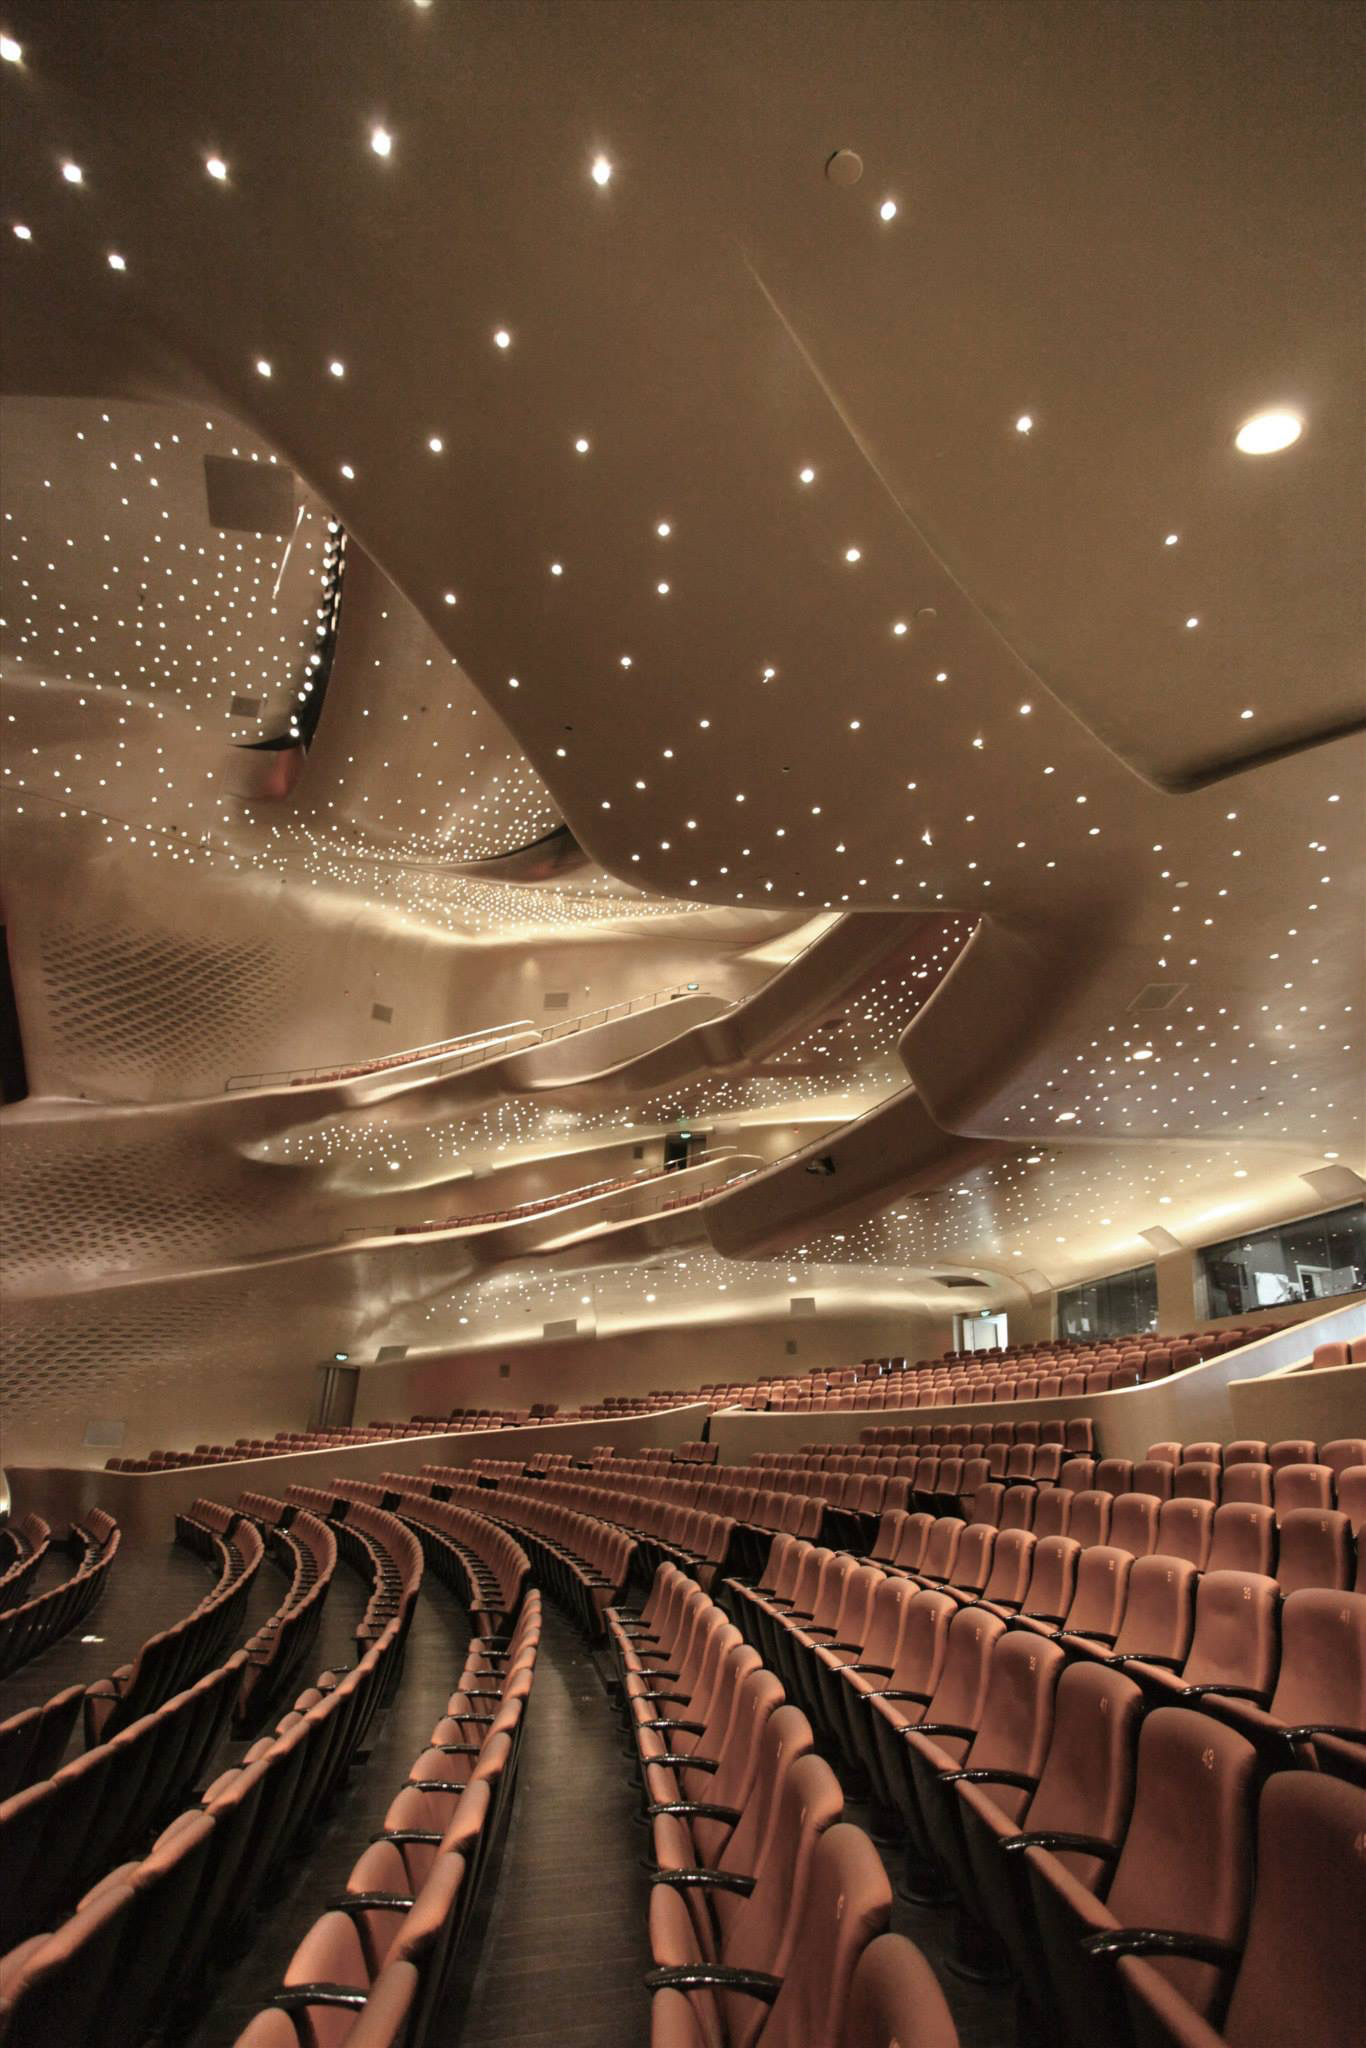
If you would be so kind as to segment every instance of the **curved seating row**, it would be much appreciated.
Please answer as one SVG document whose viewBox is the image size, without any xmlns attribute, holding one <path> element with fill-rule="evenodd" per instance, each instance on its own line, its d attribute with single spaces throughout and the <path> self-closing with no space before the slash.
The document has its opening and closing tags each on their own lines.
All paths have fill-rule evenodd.
<svg viewBox="0 0 1366 2048">
<path fill-rule="evenodd" d="M 471 1509 L 409 1492 L 407 1488 L 386 1482 L 338 1481 L 339 1494 L 349 1499 L 367 1501 L 400 1515 L 421 1541 L 426 1561 L 468 1611 L 473 1631 L 478 1636 L 500 1636 L 519 1611 L 531 1567 L 527 1552 L 496 1523 Z"/>
<path fill-rule="evenodd" d="M 1067 1614 L 1028 1617 L 1016 1606 L 878 1572 L 852 1560 L 806 1556 L 785 1596 L 789 1558 L 770 1560 L 770 1589 L 727 1587 L 742 1628 L 758 1639 L 849 1774 L 870 1788 L 885 1827 L 905 1842 L 913 1897 L 958 1901 L 960 1955 L 977 1974 L 1008 1957 L 1048 2038 L 1130 2040 L 1115 1959 L 1123 1953 L 1198 1957 L 1204 1968 L 1161 1970 L 1205 2016 L 1218 2016 L 1234 1970 L 1252 1876 L 1252 1837 L 1263 1779 L 1285 1774 L 1267 1812 L 1293 1811 L 1325 1821 L 1323 1878 L 1309 1877 L 1313 1910 L 1338 1932 L 1360 1907 L 1360 1868 L 1343 1891 L 1347 1819 L 1366 1820 L 1366 1596 L 1299 1591 L 1280 1603 L 1274 1583 L 1254 1575 L 1217 1571 L 1195 1581 L 1191 1566 L 1157 1556 L 1135 1565 L 1119 1601 L 1103 1553 L 1090 1551 L 1076 1581 L 1090 1627 Z M 1160 1943 L 1118 1944 L 1113 1932 L 1124 1925 L 1167 1930 Z M 1175 1652 L 1171 1619 L 1189 1614 L 1195 1613 L 1185 1653 Z M 1331 2028 L 1293 2038 L 1332 2039 Z M 1309 2009 L 1322 2027 L 1322 1995 Z"/>
<path fill-rule="evenodd" d="M 57 1769 L 79 1716 L 86 1685 L 78 1683 L 65 1688 L 45 1702 L 20 1711 L 0 1723 L 0 1801 L 50 1775 Z"/>
<path fill-rule="evenodd" d="M 0 1953 L 48 1925 L 156 1822 L 176 1811 L 214 1753 L 228 1723 L 246 1657 L 239 1651 L 216 1669 L 106 1740 L 0 1804 Z"/>
<path fill-rule="evenodd" d="M 38 1515 L 27 1512 L 17 1522 L 6 1525 L 4 1532 L 6 1538 L 5 1555 L 9 1560 L 0 1574 L 0 1612 L 22 1599 L 50 1546 L 51 1532 L 49 1525 Z"/>
<path fill-rule="evenodd" d="M 82 1520 L 71 1526 L 70 1544 L 80 1558 L 73 1573 L 58 1585 L 38 1593 L 0 1613 L 0 1679 L 9 1675 L 74 1627 L 90 1611 L 104 1590 L 107 1576 L 118 1554 L 121 1538 L 117 1524 L 102 1509 L 91 1508 Z M 49 1547 L 47 1543 L 33 1560 L 34 1566 Z M 0 1747 L 4 1740 L 4 1727 L 0 1725 Z"/>
<path fill-rule="evenodd" d="M 63 1880 L 25 1898 L 21 1925 L 31 1938 L 0 1958 L 0 2027 L 7 2048 L 50 2048 L 53 2042 L 101 2041 L 101 2048 L 134 2048 L 173 2016 L 179 1999 L 199 2001 L 205 1972 L 240 1936 L 267 1881 L 330 1807 L 363 1743 L 401 1645 L 401 1620 L 395 1616 L 349 1672 L 324 1672 L 242 1762 L 215 1777 L 196 1804 L 163 1826 L 147 1853 L 115 1869 L 107 1866 L 176 1809 L 209 1762 L 235 1696 L 246 1654 L 240 1651 L 184 1699 L 218 1688 L 218 1714 L 209 1742 L 176 1743 L 174 1802 L 156 1779 L 120 1786 L 117 1798 L 86 1800 L 99 1842 L 73 1858 L 70 1845 L 84 1841 L 69 1800 L 45 1820 L 32 1861 L 40 1870 L 59 1865 Z M 132 1729 L 81 1758 L 35 1793 L 49 1796 L 71 1772 L 126 1769 Z M 73 1917 L 49 1934 L 34 1934 L 75 1898 Z M 0 1806 L 0 1866 L 11 1868 L 5 1833 L 5 1808 Z M 15 1940 L 13 1916 L 0 1920 L 0 1945 Z M 112 1806 L 123 1818 L 112 1842 L 105 1822 Z M 176 1700 L 148 1720 L 160 1724 L 183 1706 Z"/>
<path fill-rule="evenodd" d="M 237 1510 L 261 1528 L 268 1556 L 291 1577 L 288 1591 L 272 1616 L 246 1642 L 247 1662 L 235 1711 L 235 1724 L 243 1730 L 256 1727 L 307 1659 L 317 1638 L 325 1603 L 335 1572 L 338 1554 L 336 1537 L 329 1525 L 311 1512 L 261 1494 L 243 1493 Z"/>
<path fill-rule="evenodd" d="M 715 1603 L 686 1574 L 661 1566 L 640 1615 L 614 1608 L 607 1618 L 625 1724 L 636 1764 L 652 1849 L 648 1934 L 654 1967 L 649 1974 L 652 2048 L 748 2048 L 765 2043 L 857 2048 L 868 2041 L 954 2048 L 956 2031 L 932 1972 L 912 1944 L 887 1932 L 893 1894 L 880 1858 L 865 1832 L 845 1821 L 843 1793 L 831 1767 L 816 1754 L 813 1727 Z"/>
<path fill-rule="evenodd" d="M 1050 1641 L 1071 1658 L 1122 1669 L 1142 1688 L 1149 1704 L 1194 1704 L 1239 1720 L 1248 1736 L 1274 1760 L 1308 1746 L 1310 1763 L 1366 1783 L 1366 1595 L 1307 1586 L 1286 1594 L 1271 1576 L 1236 1568 L 1200 1569 L 1187 1557 L 1154 1553 L 1138 1559 L 1104 1544 L 1081 1549 L 1065 1538 L 992 1556 L 936 1547 L 931 1530 L 917 1565 L 894 1558 L 878 1563 L 780 1539 L 758 1584 L 728 1579 L 723 1592 L 738 1624 L 855 1773 L 873 1784 L 881 1808 L 899 1810 L 896 1781 L 899 1731 L 920 1715 L 942 1678 L 949 1630 L 964 1611 L 984 1626 L 958 1630 L 979 1662 L 1002 1628 Z M 952 1715 L 969 1719 L 976 1694 L 960 1672 Z M 890 1691 L 870 1682 L 885 1677 Z"/>
<path fill-rule="evenodd" d="M 287 1490 L 288 1501 L 329 1521 L 342 1555 L 352 1567 L 370 1576 L 372 1590 L 354 1634 L 359 1648 L 376 1638 L 396 1615 L 400 1619 L 402 1634 L 394 1676 L 401 1662 L 401 1650 L 423 1575 L 423 1549 L 413 1534 L 397 1518 L 362 1500 L 350 1500 L 337 1491 L 295 1485 Z"/>
<path fill-rule="evenodd" d="M 135 1659 L 89 1687 L 84 1698 L 84 1728 L 87 1747 L 107 1742 L 188 1686 L 224 1658 L 240 1627 L 252 1582 L 265 1552 L 259 1530 L 217 1503 L 196 1500 L 188 1514 L 176 1517 L 176 1541 L 218 1565 L 217 1583 L 191 1613 L 145 1640 Z"/>
<path fill-rule="evenodd" d="M 561 1506 L 546 1496 L 543 1485 L 518 1487 L 509 1483 L 482 1487 L 461 1470 L 426 1467 L 420 1475 L 384 1474 L 383 1483 L 403 1494 L 405 1513 L 409 1497 L 452 1502 L 511 1526 L 546 1589 L 576 1617 L 591 1637 L 601 1633 L 601 1613 L 627 1584 L 637 1544 L 624 1530 L 596 1516 Z"/>
<path fill-rule="evenodd" d="M 510 1808 L 526 1705 L 533 1687 L 541 1631 L 539 1596 L 531 1592 L 507 1637 L 475 1637 L 456 1688 L 379 1829 L 352 1869 L 345 1888 L 301 1940 L 270 2003 L 238 2039 L 240 2048 L 335 2048 L 352 2041 L 376 2048 L 421 2048 L 445 2022 L 453 1966 Z M 486 1525 L 486 1539 L 501 1533 Z"/>
</svg>

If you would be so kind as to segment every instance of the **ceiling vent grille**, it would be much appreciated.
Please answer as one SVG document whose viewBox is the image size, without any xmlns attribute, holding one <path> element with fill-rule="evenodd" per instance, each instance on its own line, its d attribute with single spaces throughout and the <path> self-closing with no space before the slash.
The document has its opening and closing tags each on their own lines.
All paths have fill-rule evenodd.
<svg viewBox="0 0 1366 2048">
<path fill-rule="evenodd" d="M 569 1005 L 569 992 L 565 991 L 545 992 L 543 999 L 543 1007 L 547 1010 L 567 1010 Z"/>
<path fill-rule="evenodd" d="M 543 1337 L 548 1340 L 570 1338 L 578 1333 L 578 1321 L 575 1317 L 547 1322 L 543 1326 Z"/>
<path fill-rule="evenodd" d="M 791 1297 L 789 1302 L 790 1314 L 795 1317 L 813 1317 L 816 1313 L 816 1302 L 814 1297 Z"/>
<path fill-rule="evenodd" d="M 1189 984 L 1151 983 L 1140 990 L 1127 1007 L 1130 1011 L 1153 1012 L 1169 1009 L 1186 991 Z"/>
<path fill-rule="evenodd" d="M 990 1283 L 975 1277 L 954 1275 L 948 1276 L 933 1276 L 937 1284 L 956 1289 L 986 1289 Z"/>
<path fill-rule="evenodd" d="M 235 718 L 254 718 L 258 716 L 262 701 L 260 696 L 233 694 L 230 704 L 230 715 Z"/>
<path fill-rule="evenodd" d="M 400 1361 L 406 1357 L 408 1349 L 407 1345 L 397 1345 L 390 1344 L 381 1347 L 378 1352 L 376 1362 L 381 1365 Z"/>
</svg>

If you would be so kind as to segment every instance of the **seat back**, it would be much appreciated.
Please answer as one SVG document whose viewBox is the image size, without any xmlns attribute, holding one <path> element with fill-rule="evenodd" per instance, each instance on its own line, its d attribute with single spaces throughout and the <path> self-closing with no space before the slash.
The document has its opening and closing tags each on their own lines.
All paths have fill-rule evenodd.
<svg viewBox="0 0 1366 2048">
<path fill-rule="evenodd" d="M 1067 1611 L 1073 1595 L 1081 1547 L 1071 1536 L 1050 1536 L 1036 1540 L 1029 1586 L 1021 1610 L 1022 1614 L 1039 1619 L 1060 1622 Z"/>
<path fill-rule="evenodd" d="M 1215 1512 L 1212 1522 L 1212 1534 L 1206 1565 L 1209 1570 L 1230 1569 L 1272 1575 L 1275 1569 L 1276 1531 L 1274 1516 L 1270 1506 L 1255 1503 L 1225 1502 Z"/>
<path fill-rule="evenodd" d="M 999 1532 L 993 1549 L 990 1575 L 983 1592 L 983 1597 L 1013 1608 L 1019 1607 L 1027 1591 L 1037 1537 L 1027 1528 Z"/>
<path fill-rule="evenodd" d="M 888 1928 L 892 1901 L 891 1886 L 872 1839 L 859 1828 L 846 1823 L 831 1827 L 814 1846 L 810 1876 L 794 1935 L 791 1964 L 763 2030 L 764 2048 L 813 2048 L 813 2044 L 837 2041 L 849 2001 L 854 1969 L 868 1945 Z M 756 2001 L 736 1999 L 735 2003 L 753 2006 Z"/>
<path fill-rule="evenodd" d="M 1135 1655 L 1179 1666 L 1188 1653 L 1193 1626 L 1196 1568 L 1188 1560 L 1155 1555 L 1136 1560 L 1130 1573 L 1122 1623 L 1114 1644 L 1114 1655 Z"/>
<path fill-rule="evenodd" d="M 1158 1503 L 1151 1495 L 1135 1492 L 1119 1494 L 1113 1501 L 1108 1539 L 1113 1546 L 1129 1551 L 1136 1558 L 1146 1557 L 1155 1550 L 1157 1538 Z"/>
<path fill-rule="evenodd" d="M 798 1922 L 805 1904 L 817 1839 L 840 1819 L 844 1799 L 831 1767 L 813 1753 L 798 1758 L 787 1771 L 773 1805 L 767 1836 L 760 1845 L 754 1888 L 722 1934 L 721 1959 L 728 1967 L 756 1969 L 785 1977 L 793 1956 Z M 741 2048 L 756 2036 L 763 2014 L 754 2012 L 755 2001 L 727 1991 L 719 2000 L 726 2017 L 726 2040 Z"/>
<path fill-rule="evenodd" d="M 1222 1571 L 1204 1573 L 1196 1593 L 1194 1632 L 1182 1675 L 1186 1684 L 1228 1684 L 1270 1695 L 1277 1669 L 1279 1589 L 1274 1579 L 1251 1573 Z"/>
<path fill-rule="evenodd" d="M 958 2038 L 951 2013 L 933 1969 L 911 1940 L 891 1932 L 874 1938 L 862 1953 L 854 1969 L 836 2048 L 958 2048 Z"/>
<path fill-rule="evenodd" d="M 1277 1720 L 1293 1728 L 1319 1723 L 1366 1732 L 1366 1594 L 1309 1588 L 1290 1593 L 1281 1612 L 1281 1662 L 1270 1711 Z"/>
<path fill-rule="evenodd" d="M 1082 1550 L 1078 1563 L 1076 1584 L 1066 1618 L 1065 1631 L 1111 1643 L 1117 1634 L 1124 1609 L 1128 1580 L 1134 1561 L 1131 1555 L 1110 1545 L 1096 1544 Z"/>
<path fill-rule="evenodd" d="M 1366 1832 L 1366 1790 L 1329 1776 L 1287 1771 L 1273 1775 L 1262 1793 L 1257 1816 L 1256 1889 L 1241 1962 L 1220 2037 L 1234 2048 L 1314 2048 L 1343 2037 L 1343 2015 L 1366 2010 L 1366 1947 L 1360 1932 L 1361 1844 Z M 1167 1980 L 1151 1963 L 1130 1959 L 1120 1961 L 1119 1970 L 1139 2042 L 1183 2043 L 1196 2037 Z"/>
<path fill-rule="evenodd" d="M 1179 1708 L 1159 1708 L 1148 1716 L 1140 1733 L 1133 1811 L 1106 1899 L 1107 1912 L 1120 1927 L 1158 1928 L 1238 1943 L 1246 1918 L 1252 1866 L 1254 1793 L 1257 1767 L 1253 1746 L 1212 1716 Z M 1162 1958 L 1152 1965 L 1202 2011 L 1207 2011 L 1219 1984 L 1215 1965 L 1183 1958 Z"/>
<path fill-rule="evenodd" d="M 1300 1507 L 1281 1517 L 1279 1533 L 1279 1552 L 1276 1576 L 1284 1595 L 1308 1587 L 1347 1589 L 1353 1584 L 1353 1535 L 1347 1516 L 1340 1512 Z"/>
<path fill-rule="evenodd" d="M 1175 1499 L 1161 1503 L 1158 1518 L 1157 1552 L 1161 1554 L 1188 1558 L 1200 1571 L 1206 1568 L 1212 1535 L 1214 1508 L 1208 1500 Z"/>
<path fill-rule="evenodd" d="M 1067 1664 L 1058 1681 L 1048 1753 L 1023 1826 L 1030 1830 L 1084 1835 L 1109 1844 L 1118 1842 L 1130 1813 L 1135 1769 L 1137 1737 L 1144 1706 L 1142 1692 L 1132 1679 L 1087 1659 Z M 1081 1882 L 1093 1887 L 1107 1867 L 1100 1856 L 1077 1850 L 1059 1850 L 1059 1860 Z"/>
</svg>

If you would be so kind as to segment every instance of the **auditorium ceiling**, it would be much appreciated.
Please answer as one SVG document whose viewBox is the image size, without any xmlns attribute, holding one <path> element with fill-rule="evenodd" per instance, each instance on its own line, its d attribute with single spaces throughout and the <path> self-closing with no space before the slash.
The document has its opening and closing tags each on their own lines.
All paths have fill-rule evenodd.
<svg viewBox="0 0 1366 2048">
<path fill-rule="evenodd" d="M 1150 1257 L 1153 1228 L 1184 1244 L 1359 1193 L 1363 1171 L 1364 420 L 1360 11 L 1170 0 L 1160 37 L 1136 37 L 1130 5 L 562 0 L 547 8 L 471 0 L 235 0 L 232 9 L 11 0 L 5 16 L 0 678 L 5 916 L 31 1094 L 4 1112 L 13 1296 L 25 1372 L 44 1378 L 105 1319 L 105 1368 L 163 1343 L 187 1358 L 236 1282 L 296 1352 L 496 1342 L 575 1313 L 643 1328 L 818 1293 L 825 1302 L 943 1304 L 940 1270 L 983 1280 L 994 1303 Z M 393 1235 L 649 1172 L 686 1129 L 704 1129 L 726 1190 L 672 1217 L 582 1208 L 566 1226 Z"/>
</svg>

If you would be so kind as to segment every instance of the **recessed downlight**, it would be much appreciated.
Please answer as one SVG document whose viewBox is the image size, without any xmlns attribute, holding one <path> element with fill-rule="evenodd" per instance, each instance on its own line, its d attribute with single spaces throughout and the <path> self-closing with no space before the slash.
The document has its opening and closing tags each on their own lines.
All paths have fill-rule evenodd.
<svg viewBox="0 0 1366 2048">
<path fill-rule="evenodd" d="M 1235 437 L 1235 445 L 1242 452 L 1255 455 L 1264 455 L 1279 452 L 1290 446 L 1300 438 L 1304 423 L 1298 415 L 1283 409 L 1273 409 L 1253 416 L 1243 423 Z"/>
</svg>

